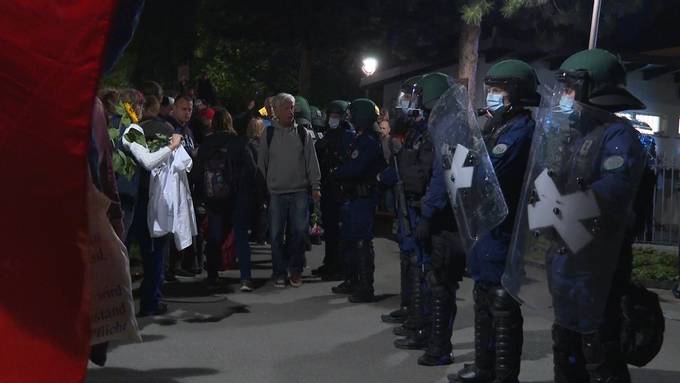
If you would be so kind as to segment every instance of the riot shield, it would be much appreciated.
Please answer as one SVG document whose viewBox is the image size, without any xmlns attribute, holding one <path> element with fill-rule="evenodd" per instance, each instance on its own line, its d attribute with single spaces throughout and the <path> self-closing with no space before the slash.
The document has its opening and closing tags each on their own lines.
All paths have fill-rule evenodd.
<svg viewBox="0 0 680 383">
<path fill-rule="evenodd" d="M 459 84 L 455 84 L 442 95 L 432 111 L 429 120 L 429 129 L 435 149 L 435 155 L 441 156 L 444 172 L 444 179 L 466 253 L 470 255 L 472 249 L 479 239 L 502 222 L 508 216 L 508 209 L 498 182 L 476 119 L 476 115 L 472 109 L 466 88 Z"/>
<path fill-rule="evenodd" d="M 633 130 L 625 121 L 610 113 L 571 101 L 566 96 L 572 91 L 559 82 L 557 87 L 543 99 L 534 136 L 521 199 L 518 208 L 509 256 L 502 282 L 505 288 L 519 301 L 543 312 L 561 326 L 582 333 L 593 332 L 601 323 L 618 261 L 627 226 L 630 221 L 632 204 L 644 165 L 645 157 Z"/>
</svg>

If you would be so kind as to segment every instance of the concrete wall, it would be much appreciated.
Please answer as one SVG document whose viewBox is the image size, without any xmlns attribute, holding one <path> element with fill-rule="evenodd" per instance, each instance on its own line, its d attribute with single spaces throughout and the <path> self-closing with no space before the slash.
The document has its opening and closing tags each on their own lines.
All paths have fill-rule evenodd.
<svg viewBox="0 0 680 383">
<path fill-rule="evenodd" d="M 680 108 L 680 84 L 676 84 L 670 74 L 648 81 L 644 81 L 640 70 L 628 74 L 628 89 L 642 100 L 647 106 L 646 111 L 636 111 L 640 113 L 657 115 L 661 117 L 660 132 L 655 135 L 657 146 L 657 152 L 666 156 L 680 156 L 680 135 L 679 130 Z M 485 63 L 482 58 L 478 67 L 477 89 L 475 106 L 482 106 L 485 101 L 483 78 L 486 73 L 493 63 Z M 531 63 L 536 69 L 540 83 L 550 86 L 554 83 L 554 71 L 549 70 L 546 63 L 540 61 Z M 398 96 L 401 80 L 386 84 L 383 88 L 384 107 L 391 107 Z M 438 69 L 438 71 L 457 77 L 457 65 Z M 676 162 L 680 169 L 680 160 Z"/>
</svg>

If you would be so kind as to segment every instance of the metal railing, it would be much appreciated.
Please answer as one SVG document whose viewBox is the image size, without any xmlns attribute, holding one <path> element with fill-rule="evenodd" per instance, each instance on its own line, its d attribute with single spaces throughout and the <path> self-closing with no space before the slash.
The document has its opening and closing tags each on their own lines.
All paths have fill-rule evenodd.
<svg viewBox="0 0 680 383">
<path fill-rule="evenodd" d="M 677 245 L 680 238 L 680 157 L 672 155 L 668 156 L 658 155 L 655 168 L 657 177 L 653 197 L 653 205 L 652 214 L 647 217 L 644 232 L 638 236 L 637 242 L 664 245 Z"/>
</svg>

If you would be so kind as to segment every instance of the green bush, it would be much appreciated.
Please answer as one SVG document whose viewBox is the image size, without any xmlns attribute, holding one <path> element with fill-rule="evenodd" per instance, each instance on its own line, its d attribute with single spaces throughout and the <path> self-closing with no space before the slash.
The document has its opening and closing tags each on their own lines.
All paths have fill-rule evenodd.
<svg viewBox="0 0 680 383">
<path fill-rule="evenodd" d="M 649 247 L 637 247 L 633 249 L 633 280 L 640 282 L 651 281 L 673 281 L 678 279 L 678 269 L 677 265 L 678 261 L 677 255 L 671 252 L 659 250 Z"/>
</svg>

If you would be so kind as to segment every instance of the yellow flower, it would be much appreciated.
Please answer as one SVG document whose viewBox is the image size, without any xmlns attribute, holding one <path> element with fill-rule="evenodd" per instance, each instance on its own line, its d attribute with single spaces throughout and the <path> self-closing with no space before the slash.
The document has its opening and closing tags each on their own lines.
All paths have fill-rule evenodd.
<svg viewBox="0 0 680 383">
<path fill-rule="evenodd" d="M 130 118 L 132 123 L 138 123 L 139 119 L 132 105 L 132 103 L 128 102 L 124 102 L 123 105 L 125 109 L 126 112 Z"/>
</svg>

